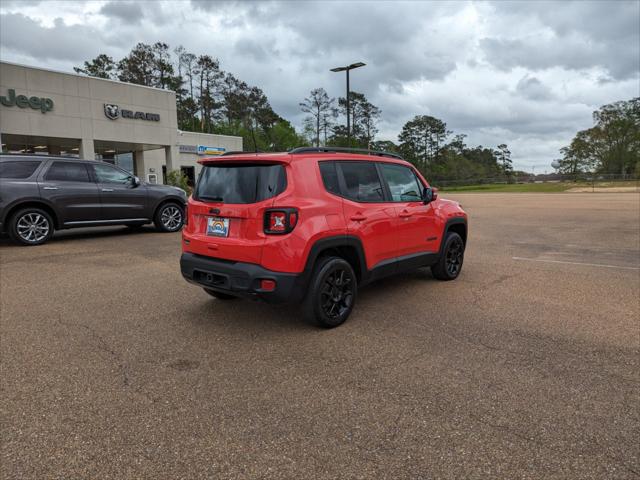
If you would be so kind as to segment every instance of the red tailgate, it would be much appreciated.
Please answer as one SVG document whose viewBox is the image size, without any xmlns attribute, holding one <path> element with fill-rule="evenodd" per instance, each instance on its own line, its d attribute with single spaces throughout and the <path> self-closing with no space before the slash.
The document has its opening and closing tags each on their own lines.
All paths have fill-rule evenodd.
<svg viewBox="0 0 640 480">
<path fill-rule="evenodd" d="M 265 237 L 263 226 L 264 210 L 273 204 L 273 199 L 269 199 L 262 202 L 248 205 L 227 205 L 220 203 L 208 203 L 190 200 L 188 209 L 189 217 L 189 222 L 184 231 L 190 244 L 184 244 L 184 251 L 192 253 L 225 259 L 260 264 Z M 228 232 L 228 237 L 207 235 L 207 223 L 210 218 L 229 219 Z"/>
</svg>

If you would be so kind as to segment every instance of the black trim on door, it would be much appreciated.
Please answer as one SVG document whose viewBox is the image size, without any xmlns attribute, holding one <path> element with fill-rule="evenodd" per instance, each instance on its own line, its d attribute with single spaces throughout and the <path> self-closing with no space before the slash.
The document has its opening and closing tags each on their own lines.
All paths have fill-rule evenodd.
<svg viewBox="0 0 640 480">
<path fill-rule="evenodd" d="M 400 273 L 408 272 L 423 267 L 428 267 L 437 263 L 439 257 L 439 253 L 431 252 L 420 252 L 389 259 L 382 261 L 375 265 L 372 269 L 368 271 L 367 278 L 367 282 L 371 282 L 385 277 Z"/>
</svg>

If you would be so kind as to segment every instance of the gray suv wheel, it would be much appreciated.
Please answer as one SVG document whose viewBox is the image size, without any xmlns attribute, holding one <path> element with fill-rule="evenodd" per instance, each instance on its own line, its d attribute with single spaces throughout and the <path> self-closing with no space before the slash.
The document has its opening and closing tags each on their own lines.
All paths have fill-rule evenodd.
<svg viewBox="0 0 640 480">
<path fill-rule="evenodd" d="M 184 221 L 184 209 L 175 203 L 166 203 L 157 210 L 154 221 L 157 229 L 163 232 L 174 232 L 178 231 L 183 227 Z"/>
<path fill-rule="evenodd" d="M 27 208 L 17 211 L 11 218 L 8 230 L 10 238 L 15 242 L 24 245 L 39 245 L 44 243 L 52 236 L 54 229 L 53 222 L 50 216 L 45 211 L 35 208 Z"/>
</svg>

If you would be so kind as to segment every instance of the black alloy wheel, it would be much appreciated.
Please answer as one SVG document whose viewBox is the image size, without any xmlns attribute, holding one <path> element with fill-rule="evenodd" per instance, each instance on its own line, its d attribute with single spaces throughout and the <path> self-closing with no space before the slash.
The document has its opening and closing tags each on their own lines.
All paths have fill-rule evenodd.
<svg viewBox="0 0 640 480">
<path fill-rule="evenodd" d="M 464 252 L 464 246 L 461 238 L 456 235 L 447 246 L 447 249 L 445 253 L 445 263 L 447 271 L 451 277 L 456 277 L 459 273 L 462 267 L 463 256 Z"/>
<path fill-rule="evenodd" d="M 347 261 L 339 257 L 326 257 L 319 259 L 315 267 L 303 305 L 304 315 L 307 320 L 326 328 L 336 327 L 346 321 L 354 307 L 357 295 L 357 279 L 352 267 Z"/>
<path fill-rule="evenodd" d="M 321 307 L 326 317 L 335 320 L 339 318 L 347 312 L 351 308 L 354 295 L 353 293 L 354 283 L 350 273 L 344 268 L 338 266 L 328 272 L 324 279 L 320 294 L 320 299 Z"/>
<path fill-rule="evenodd" d="M 447 281 L 456 279 L 460 274 L 464 260 L 465 244 L 460 235 L 454 232 L 449 232 L 445 238 L 442 253 L 437 263 L 432 266 L 431 269 L 433 276 L 438 279 Z"/>
</svg>

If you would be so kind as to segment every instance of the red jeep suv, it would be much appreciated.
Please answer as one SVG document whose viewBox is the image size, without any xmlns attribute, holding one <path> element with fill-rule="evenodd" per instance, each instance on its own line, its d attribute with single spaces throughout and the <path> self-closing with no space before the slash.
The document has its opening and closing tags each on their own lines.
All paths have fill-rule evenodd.
<svg viewBox="0 0 640 480">
<path fill-rule="evenodd" d="M 270 302 L 302 302 L 305 316 L 325 327 L 334 327 L 344 322 L 354 308 L 358 288 L 376 279 L 408 270 L 429 266 L 435 278 L 452 281 L 460 274 L 467 237 L 467 215 L 457 202 L 441 199 L 412 165 L 395 154 L 348 149 L 303 147 L 284 153 L 231 153 L 201 160 L 203 168 L 188 206 L 187 221 L 182 233 L 181 271 L 186 280 L 203 288 L 209 294 L 219 299 L 242 297 L 258 298 Z"/>
</svg>

